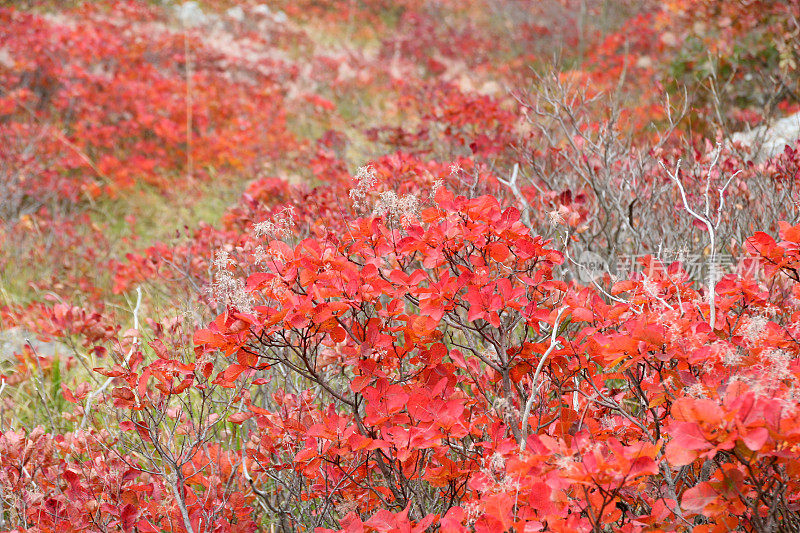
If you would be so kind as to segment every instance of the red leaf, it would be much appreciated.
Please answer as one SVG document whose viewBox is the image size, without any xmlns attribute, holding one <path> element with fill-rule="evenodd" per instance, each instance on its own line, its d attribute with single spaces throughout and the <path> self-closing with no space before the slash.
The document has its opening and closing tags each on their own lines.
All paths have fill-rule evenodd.
<svg viewBox="0 0 800 533">
<path fill-rule="evenodd" d="M 157 533 L 161 530 L 152 525 L 148 520 L 142 519 L 136 523 L 136 529 L 143 533 Z"/>
<path fill-rule="evenodd" d="M 784 221 L 779 221 L 779 233 L 782 239 L 795 243 L 800 243 L 800 225 L 793 226 Z"/>
<path fill-rule="evenodd" d="M 701 452 L 713 448 L 713 444 L 709 443 L 696 423 L 688 422 L 679 422 L 673 424 L 671 428 L 672 439 L 666 449 L 666 455 L 671 464 L 678 466 L 688 465 L 698 458 Z"/>
<path fill-rule="evenodd" d="M 492 258 L 493 259 L 498 262 L 502 262 L 506 260 L 510 254 L 507 246 L 502 243 L 496 242 L 489 245 L 489 253 Z"/>
<path fill-rule="evenodd" d="M 62 391 L 62 395 L 66 401 L 67 401 L 76 405 L 77 401 L 73 394 L 70 390 L 66 385 L 62 383 L 61 386 Z"/>
<path fill-rule="evenodd" d="M 469 530 L 463 524 L 464 519 L 466 518 L 466 514 L 461 507 L 452 507 L 447 512 L 440 522 L 441 533 L 462 533 Z"/>
<path fill-rule="evenodd" d="M 365 533 L 364 524 L 357 513 L 351 510 L 340 522 L 340 524 L 344 533 Z"/>
<path fill-rule="evenodd" d="M 159 338 L 149 343 L 149 345 L 155 352 L 158 357 L 162 359 L 168 359 L 168 353 L 166 348 L 163 343 Z"/>
<path fill-rule="evenodd" d="M 231 415 L 228 417 L 228 421 L 234 424 L 240 424 L 254 416 L 253 413 L 240 412 Z"/>
<path fill-rule="evenodd" d="M 769 432 L 766 428 L 761 427 L 755 428 L 746 433 L 741 436 L 743 441 L 747 448 L 753 451 L 759 451 L 765 444 L 769 436 Z"/>
<path fill-rule="evenodd" d="M 310 447 L 302 450 L 296 454 L 294 458 L 294 462 L 299 463 L 308 461 L 315 457 L 318 453 L 316 449 L 312 447 Z"/>
<path fill-rule="evenodd" d="M 708 482 L 704 482 L 689 489 L 684 494 L 682 500 L 682 505 L 685 510 L 694 513 L 702 513 L 704 509 L 718 498 L 718 494 Z"/>
<path fill-rule="evenodd" d="M 627 292 L 636 288 L 637 282 L 629 280 L 624 280 L 614 284 L 611 289 L 610 294 L 615 296 L 624 292 Z"/>
<path fill-rule="evenodd" d="M 127 372 L 118 365 L 114 365 L 113 369 L 99 368 L 93 368 L 93 371 L 105 376 L 110 377 L 119 377 L 125 375 Z"/>
<path fill-rule="evenodd" d="M 125 387 L 118 387 L 113 389 L 112 396 L 115 400 L 115 405 L 117 401 L 125 405 L 132 405 L 135 400 L 135 396 L 133 392 L 129 388 Z"/>
<path fill-rule="evenodd" d="M 571 316 L 574 322 L 579 322 L 581 321 L 586 322 L 590 322 L 594 320 L 594 316 L 591 310 L 581 307 L 574 309 Z"/>
<path fill-rule="evenodd" d="M 330 330 L 329 334 L 332 340 L 337 343 L 343 342 L 346 338 L 346 331 L 342 327 L 338 326 Z"/>
<path fill-rule="evenodd" d="M 231 383 L 235 381 L 241 374 L 248 370 L 248 366 L 233 364 L 226 368 L 222 374 L 222 379 L 224 382 Z"/>
</svg>

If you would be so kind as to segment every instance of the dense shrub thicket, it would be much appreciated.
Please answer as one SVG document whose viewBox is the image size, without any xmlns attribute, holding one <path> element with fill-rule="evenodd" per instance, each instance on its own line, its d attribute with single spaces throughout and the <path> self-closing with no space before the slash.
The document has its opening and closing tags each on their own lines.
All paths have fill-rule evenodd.
<svg viewBox="0 0 800 533">
<path fill-rule="evenodd" d="M 546 1 L 256 2 L 218 0 L 177 4 L 105 0 L 98 2 L 26 2 L 0 8 L 0 488 L 0 529 L 7 531 L 269 532 L 800 531 L 800 147 L 790 118 L 769 129 L 778 117 L 799 117 L 800 3 L 790 2 L 550 0 Z"/>
</svg>

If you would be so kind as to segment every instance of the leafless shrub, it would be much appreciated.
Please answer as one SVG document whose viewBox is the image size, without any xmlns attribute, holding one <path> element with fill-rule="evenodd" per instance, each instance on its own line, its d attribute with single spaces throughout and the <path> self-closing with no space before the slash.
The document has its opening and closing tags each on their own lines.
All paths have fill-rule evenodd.
<svg viewBox="0 0 800 533">
<path fill-rule="evenodd" d="M 623 122 L 624 74 L 614 94 L 603 94 L 555 76 L 537 76 L 535 90 L 514 95 L 519 103 L 528 110 L 528 120 L 536 132 L 531 143 L 518 147 L 521 165 L 511 173 L 511 179 L 500 180 L 523 211 L 523 218 L 533 231 L 563 241 L 573 252 L 588 251 L 599 255 L 608 266 L 631 264 L 631 259 L 648 253 L 667 263 L 695 258 L 700 269 L 710 267 L 709 258 L 736 256 L 743 241 L 755 231 L 771 229 L 777 220 L 796 220 L 799 201 L 796 180 L 785 177 L 792 171 L 781 171 L 787 164 L 773 160 L 758 166 L 745 161 L 746 154 L 730 143 L 691 140 L 678 133 L 689 102 L 685 92 L 678 107 L 665 96 L 665 119 L 647 143 L 635 142 L 632 129 Z M 714 250 L 708 248 L 707 226 L 691 215 L 691 210 L 714 213 Z M 725 204 L 726 196 L 736 199 Z"/>
</svg>

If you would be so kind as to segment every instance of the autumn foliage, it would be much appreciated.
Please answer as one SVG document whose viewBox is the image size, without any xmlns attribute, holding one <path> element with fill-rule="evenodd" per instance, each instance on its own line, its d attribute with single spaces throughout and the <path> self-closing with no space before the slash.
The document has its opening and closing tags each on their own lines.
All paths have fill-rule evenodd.
<svg viewBox="0 0 800 533">
<path fill-rule="evenodd" d="M 800 530 L 800 147 L 794 138 L 760 161 L 757 148 L 730 141 L 732 133 L 799 110 L 797 3 L 571 1 L 230 2 L 103 2 L 26 2 L 0 9 L 0 303 L 0 525 L 1 531 L 276 532 L 702 532 Z"/>
</svg>

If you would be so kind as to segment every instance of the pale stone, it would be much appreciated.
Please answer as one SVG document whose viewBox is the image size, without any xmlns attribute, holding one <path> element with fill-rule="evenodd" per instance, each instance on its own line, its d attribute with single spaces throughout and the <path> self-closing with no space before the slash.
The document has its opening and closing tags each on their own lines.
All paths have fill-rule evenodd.
<svg viewBox="0 0 800 533">
<path fill-rule="evenodd" d="M 226 12 L 227 17 L 238 22 L 243 22 L 245 18 L 245 14 L 243 8 L 240 6 L 236 6 L 228 9 Z"/>
<path fill-rule="evenodd" d="M 15 354 L 19 354 L 23 353 L 26 345 L 30 344 L 34 353 L 40 356 L 52 357 L 56 355 L 65 355 L 70 352 L 70 348 L 62 343 L 55 341 L 43 341 L 38 339 L 35 334 L 18 327 L 0 331 L 0 361 L 13 360 Z"/>
<path fill-rule="evenodd" d="M 208 17 L 196 1 L 188 1 L 176 6 L 176 14 L 178 19 L 187 27 L 194 27 L 203 25 L 208 22 Z"/>
<path fill-rule="evenodd" d="M 13 58 L 8 49 L 4 48 L 0 48 L 0 66 L 10 69 L 15 67 L 15 62 Z"/>
<path fill-rule="evenodd" d="M 774 122 L 771 126 L 760 126 L 749 131 L 734 133 L 731 138 L 732 142 L 751 149 L 750 157 L 755 163 L 759 164 L 781 153 L 787 145 L 792 146 L 800 137 L 800 112 Z"/>
<path fill-rule="evenodd" d="M 264 4 L 260 4 L 252 8 L 253 15 L 254 14 L 266 17 L 271 15 L 271 11 L 268 5 Z"/>
</svg>

